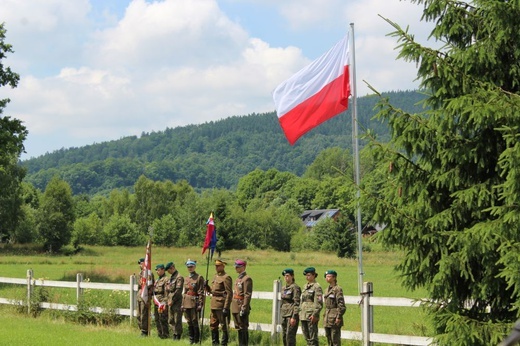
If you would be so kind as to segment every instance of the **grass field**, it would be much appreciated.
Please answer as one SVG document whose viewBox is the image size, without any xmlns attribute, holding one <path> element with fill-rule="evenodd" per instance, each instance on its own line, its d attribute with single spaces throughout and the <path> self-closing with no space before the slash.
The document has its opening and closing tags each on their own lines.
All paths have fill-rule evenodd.
<svg viewBox="0 0 520 346">
<path fill-rule="evenodd" d="M 78 254 L 61 256 L 38 253 L 30 248 L 22 247 L 0 247 L 0 276 L 6 277 L 25 278 L 28 269 L 32 269 L 36 279 L 75 281 L 76 273 L 83 273 L 84 277 L 94 282 L 109 282 L 128 283 L 130 275 L 139 273 L 137 261 L 140 257 L 144 257 L 145 246 L 137 248 L 115 247 L 87 247 Z M 231 251 L 223 253 L 221 257 L 231 263 L 237 258 L 242 258 L 248 261 L 247 273 L 253 278 L 255 291 L 272 291 L 273 281 L 281 278 L 281 271 L 289 266 L 295 270 L 297 283 L 304 284 L 303 270 L 309 266 L 314 266 L 319 274 L 318 281 L 324 286 L 323 274 L 328 268 L 338 271 L 338 283 L 343 289 L 345 295 L 357 295 L 358 287 L 357 261 L 352 259 L 339 259 L 334 254 L 314 253 L 282 253 L 271 251 L 257 250 L 259 251 Z M 59 329 L 59 334 L 78 335 L 87 334 L 94 339 L 99 335 L 104 344 L 112 338 L 119 340 L 128 340 L 122 343 L 110 341 L 111 344 L 126 344 L 135 342 L 136 327 L 124 322 L 118 327 L 102 327 L 78 325 L 63 322 L 56 313 L 45 312 L 39 319 L 28 319 L 20 315 L 13 319 L 6 317 L 10 310 L 3 307 L 0 319 L 4 330 L 15 331 L 17 323 L 34 325 L 36 335 L 39 323 L 44 330 Z M 364 280 L 374 282 L 374 296 L 420 298 L 426 297 L 422 291 L 408 292 L 402 288 L 393 268 L 399 259 L 400 253 L 385 251 L 376 244 L 371 244 L 372 251 L 363 254 Z M 405 308 L 375 307 L 374 325 L 376 333 L 384 333 L 410 335 L 430 335 L 430 328 L 425 313 L 419 308 Z M 153 247 L 152 264 L 173 261 L 182 275 L 188 274 L 183 264 L 189 258 L 198 261 L 197 271 L 206 277 L 206 258 L 201 255 L 200 248 L 171 248 Z M 266 300 L 257 300 L 252 303 L 251 321 L 267 323 L 271 320 L 271 302 Z M 360 307 L 356 305 L 348 305 L 345 317 L 345 330 L 361 331 Z M 49 301 L 64 303 L 75 303 L 75 291 L 70 289 L 54 288 L 49 293 Z M 0 297 L 23 299 L 26 288 L 5 284 L 0 284 Z M 110 297 L 111 301 L 121 301 L 117 304 L 126 304 L 128 297 L 119 295 L 116 299 Z M 226 269 L 232 277 L 236 276 L 234 269 L 230 264 Z M 214 275 L 214 266 L 209 265 L 209 278 Z M 152 344 L 162 341 L 146 340 Z M 24 344 L 32 344 L 27 342 L 24 336 Z M 13 341 L 6 344 L 17 344 Z M 259 340 L 266 337 L 258 336 Z M 43 342 L 34 344 L 47 344 Z"/>
</svg>

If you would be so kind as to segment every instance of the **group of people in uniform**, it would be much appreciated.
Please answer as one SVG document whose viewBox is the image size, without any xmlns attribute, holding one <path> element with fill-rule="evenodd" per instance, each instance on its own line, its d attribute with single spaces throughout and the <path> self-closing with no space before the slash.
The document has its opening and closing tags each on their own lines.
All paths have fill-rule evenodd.
<svg viewBox="0 0 520 346">
<path fill-rule="evenodd" d="M 210 325 L 212 345 L 229 345 L 229 327 L 231 315 L 238 333 L 238 346 L 249 345 L 249 318 L 253 284 L 252 278 L 246 273 L 247 261 L 238 258 L 234 263 L 235 270 L 238 275 L 234 285 L 231 276 L 225 272 L 226 262 L 217 258 L 215 262 L 215 274 L 211 283 L 196 272 L 196 262 L 189 259 L 185 264 L 189 274 L 184 277 L 180 275 L 173 262 L 155 265 L 157 278 L 148 289 L 153 292 L 154 316 L 159 337 L 164 339 L 169 338 L 171 328 L 174 340 L 180 340 L 183 331 L 182 316 L 187 322 L 190 345 L 199 343 L 201 334 L 199 324 L 206 295 L 211 295 L 210 306 Z M 318 328 L 321 312 L 324 306 L 323 325 L 329 346 L 341 345 L 341 329 L 346 308 L 342 289 L 337 283 L 337 272 L 333 270 L 326 270 L 324 277 L 328 285 L 324 293 L 316 279 L 318 275 L 314 267 L 308 267 L 302 272 L 307 282 L 301 287 L 295 282 L 294 269 L 288 268 L 282 271 L 285 283 L 281 292 L 282 337 L 284 346 L 296 346 L 296 335 L 300 322 L 303 334 L 308 346 L 318 346 Z M 143 336 L 149 335 L 148 324 L 149 306 L 138 293 L 138 323 Z M 144 257 L 137 261 L 142 268 L 144 264 Z M 140 275 L 140 280 L 147 280 Z"/>
<path fill-rule="evenodd" d="M 153 292 L 154 316 L 159 337 L 164 339 L 169 338 L 170 325 L 173 333 L 173 340 L 180 340 L 183 332 L 182 323 L 182 316 L 187 322 L 190 345 L 199 343 L 201 335 L 199 321 L 201 317 L 206 295 L 211 295 L 210 306 L 210 325 L 212 345 L 228 345 L 230 317 L 233 317 L 235 327 L 238 331 L 239 345 L 248 345 L 249 336 L 248 332 L 249 322 L 250 305 L 253 288 L 253 282 L 246 272 L 247 261 L 238 259 L 233 263 L 238 276 L 233 287 L 232 278 L 225 270 L 226 262 L 219 259 L 215 261 L 215 268 L 216 272 L 212 282 L 205 281 L 203 277 L 196 272 L 196 262 L 188 259 L 185 264 L 189 274 L 185 277 L 180 275 L 173 262 L 158 264 L 155 268 L 158 277 L 148 288 L 149 292 Z M 149 305 L 141 298 L 141 284 L 138 296 L 138 312 L 137 317 L 142 336 L 148 336 L 149 332 L 148 325 Z M 142 257 L 138 262 L 142 270 L 146 259 Z M 147 279 L 140 274 L 140 282 Z M 220 339 L 219 326 L 222 331 L 222 336 Z M 167 277 L 166 272 L 171 275 Z"/>
<path fill-rule="evenodd" d="M 296 335 L 300 320 L 302 332 L 306 341 L 308 346 L 315 346 L 319 345 L 318 336 L 318 325 L 321 311 L 325 304 L 325 309 L 323 319 L 323 323 L 328 345 L 332 346 L 341 345 L 341 328 L 343 325 L 343 316 L 346 310 L 343 292 L 342 288 L 337 284 L 337 272 L 334 270 L 327 270 L 324 275 L 326 281 L 328 285 L 324 293 L 321 286 L 316 280 L 318 275 L 314 267 L 308 267 L 303 272 L 307 283 L 301 288 L 295 281 L 294 270 L 290 268 L 281 271 L 286 284 L 282 287 L 281 296 L 282 337 L 284 346 L 292 346 L 296 345 Z"/>
</svg>

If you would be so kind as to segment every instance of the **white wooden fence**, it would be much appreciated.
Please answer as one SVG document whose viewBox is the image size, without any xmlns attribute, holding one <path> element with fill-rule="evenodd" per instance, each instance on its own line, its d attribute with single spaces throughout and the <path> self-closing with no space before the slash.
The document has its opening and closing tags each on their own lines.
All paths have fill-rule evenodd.
<svg viewBox="0 0 520 346">
<path fill-rule="evenodd" d="M 433 344 L 433 340 L 428 337 L 373 333 L 373 306 L 411 307 L 416 308 L 420 306 L 420 302 L 407 298 L 395 298 L 373 297 L 373 284 L 367 281 L 363 286 L 363 293 L 359 296 L 344 296 L 346 304 L 362 305 L 362 332 L 342 330 L 342 339 L 361 341 L 363 346 L 368 346 L 376 342 L 390 344 L 414 346 L 424 346 Z M 31 306 L 31 296 L 35 286 L 50 287 L 76 288 L 76 300 L 79 301 L 84 289 L 129 291 L 129 308 L 110 309 L 111 313 L 127 316 L 132 320 L 136 315 L 136 306 L 138 287 L 135 275 L 130 276 L 129 284 L 98 283 L 83 281 L 82 273 L 78 273 L 76 282 L 54 281 L 34 278 L 32 270 L 27 270 L 27 279 L 0 277 L 0 283 L 23 285 L 27 286 L 27 300 L 19 300 L 0 298 L 0 304 L 21 305 L 26 305 L 29 313 Z M 278 340 L 277 336 L 281 331 L 280 305 L 281 289 L 281 282 L 275 279 L 272 292 L 253 292 L 253 299 L 262 299 L 272 301 L 272 324 L 250 322 L 249 329 L 271 333 L 272 340 Z M 41 302 L 39 308 L 73 311 L 77 311 L 77 305 Z M 95 307 L 90 310 L 99 313 L 105 310 L 101 307 Z M 321 337 L 325 335 L 324 329 L 320 328 L 319 333 Z M 301 327 L 297 332 L 301 335 Z"/>
</svg>

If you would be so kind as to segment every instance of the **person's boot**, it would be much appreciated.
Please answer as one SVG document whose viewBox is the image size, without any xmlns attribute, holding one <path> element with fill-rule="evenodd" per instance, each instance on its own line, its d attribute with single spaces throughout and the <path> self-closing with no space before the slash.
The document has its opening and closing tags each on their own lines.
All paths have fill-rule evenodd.
<svg viewBox="0 0 520 346">
<path fill-rule="evenodd" d="M 223 331 L 222 333 L 221 346 L 227 346 L 228 344 L 229 334 L 228 336 L 228 331 Z"/>
<path fill-rule="evenodd" d="M 195 344 L 199 343 L 200 337 L 200 330 L 198 325 L 197 325 L 193 327 L 194 329 L 194 342 Z"/>
<path fill-rule="evenodd" d="M 249 338 L 249 333 L 248 329 L 244 329 L 246 330 L 243 330 L 244 336 L 244 346 L 248 346 Z"/>
<path fill-rule="evenodd" d="M 247 346 L 248 344 L 248 330 L 240 330 L 238 331 L 239 339 L 239 346 Z"/>
<path fill-rule="evenodd" d="M 219 344 L 219 331 L 217 330 L 211 330 L 212 344 L 212 346 L 218 346 Z"/>
<path fill-rule="evenodd" d="M 195 343 L 194 338 L 194 327 L 192 326 L 188 326 L 189 338 L 189 340 L 190 344 L 194 344 Z"/>
</svg>

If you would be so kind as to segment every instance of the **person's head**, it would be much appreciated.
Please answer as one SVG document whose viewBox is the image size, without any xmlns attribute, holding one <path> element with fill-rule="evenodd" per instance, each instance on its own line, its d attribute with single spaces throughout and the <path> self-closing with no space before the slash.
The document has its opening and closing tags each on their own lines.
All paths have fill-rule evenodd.
<svg viewBox="0 0 520 346">
<path fill-rule="evenodd" d="M 165 266 L 165 270 L 169 272 L 167 273 L 173 274 L 175 271 L 175 267 L 174 262 L 168 262 Z"/>
<path fill-rule="evenodd" d="M 216 260 L 215 261 L 215 268 L 218 273 L 223 272 L 227 263 L 224 261 L 218 259 Z"/>
<path fill-rule="evenodd" d="M 156 265 L 155 269 L 157 273 L 160 277 L 164 275 L 165 273 L 165 268 L 164 264 L 159 264 L 157 265 Z"/>
<path fill-rule="evenodd" d="M 307 267 L 303 272 L 303 273 L 305 276 L 307 281 L 310 282 L 314 282 L 318 274 L 317 275 L 316 271 L 314 267 Z"/>
<path fill-rule="evenodd" d="M 325 278 L 327 283 L 331 284 L 335 284 L 337 281 L 337 272 L 334 270 L 327 270 L 324 274 L 324 278 Z"/>
<path fill-rule="evenodd" d="M 241 259 L 237 259 L 234 264 L 235 269 L 237 273 L 241 273 L 245 271 L 247 263 L 246 261 Z"/>
<path fill-rule="evenodd" d="M 138 265 L 139 265 L 141 269 L 143 269 L 145 264 L 145 258 L 140 258 L 138 261 Z"/>
<path fill-rule="evenodd" d="M 290 268 L 288 268 L 282 271 L 282 276 L 283 274 L 286 283 L 288 284 L 292 284 L 294 281 L 294 270 Z"/>
<path fill-rule="evenodd" d="M 187 270 L 191 273 L 193 273 L 195 271 L 196 267 L 196 261 L 189 259 L 188 259 L 186 263 Z"/>
</svg>

